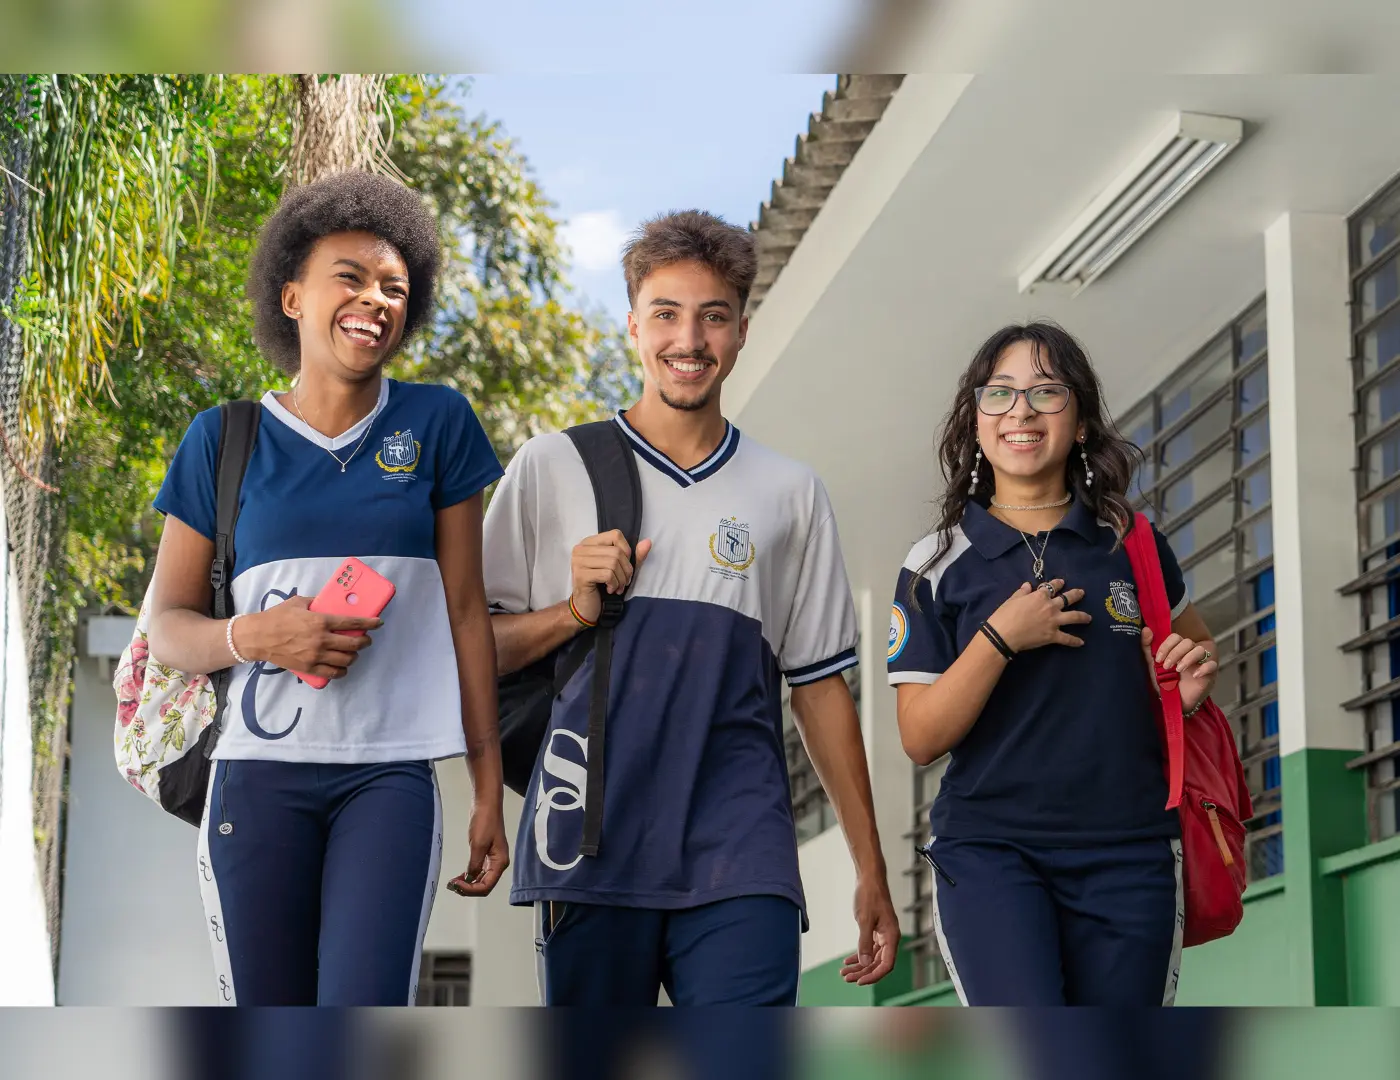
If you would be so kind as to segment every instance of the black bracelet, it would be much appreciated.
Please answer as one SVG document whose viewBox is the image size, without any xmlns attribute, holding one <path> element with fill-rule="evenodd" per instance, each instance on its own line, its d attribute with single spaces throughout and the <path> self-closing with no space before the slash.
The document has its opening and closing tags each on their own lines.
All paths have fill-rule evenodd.
<svg viewBox="0 0 1400 1080">
<path fill-rule="evenodd" d="M 1015 658 L 1015 653 L 993 627 L 987 622 L 983 622 L 980 627 L 980 631 L 1004 657 L 1008 662 Z"/>
</svg>

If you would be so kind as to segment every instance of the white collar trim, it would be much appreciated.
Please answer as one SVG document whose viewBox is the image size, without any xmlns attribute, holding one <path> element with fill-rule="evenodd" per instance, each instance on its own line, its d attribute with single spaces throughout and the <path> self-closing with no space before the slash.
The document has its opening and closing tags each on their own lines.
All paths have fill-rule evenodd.
<svg viewBox="0 0 1400 1080">
<path fill-rule="evenodd" d="M 307 440 L 324 449 L 334 451 L 357 442 L 387 404 L 391 380 L 382 377 L 377 402 L 369 414 L 345 432 L 333 439 L 312 428 L 279 401 L 272 390 L 266 391 L 261 403 L 282 423 Z"/>
</svg>

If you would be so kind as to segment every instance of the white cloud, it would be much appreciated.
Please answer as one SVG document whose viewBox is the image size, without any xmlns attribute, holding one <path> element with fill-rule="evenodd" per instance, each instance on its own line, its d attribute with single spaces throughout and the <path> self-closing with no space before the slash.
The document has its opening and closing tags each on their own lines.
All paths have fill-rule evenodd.
<svg viewBox="0 0 1400 1080">
<path fill-rule="evenodd" d="M 622 248 L 630 233 L 616 210 L 582 212 L 573 217 L 560 229 L 560 240 L 571 251 L 573 265 L 582 270 L 595 271 L 617 269 Z"/>
</svg>

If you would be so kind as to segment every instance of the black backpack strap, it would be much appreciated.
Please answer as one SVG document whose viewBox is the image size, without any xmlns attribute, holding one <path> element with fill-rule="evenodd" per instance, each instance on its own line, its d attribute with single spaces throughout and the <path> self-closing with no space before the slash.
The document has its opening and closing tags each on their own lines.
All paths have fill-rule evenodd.
<svg viewBox="0 0 1400 1080">
<path fill-rule="evenodd" d="M 226 620 L 233 615 L 231 584 L 235 559 L 234 538 L 239 512 L 239 498 L 243 479 L 256 439 L 261 416 L 260 402 L 241 400 L 220 405 L 220 431 L 216 465 L 216 502 L 215 549 L 210 575 L 213 590 L 212 615 L 216 620 Z M 205 743 L 205 756 L 211 756 L 221 727 L 232 667 L 214 673 L 212 679 L 216 700 L 216 711 L 212 726 L 215 732 Z"/>
<path fill-rule="evenodd" d="M 634 555 L 640 536 L 642 509 L 641 486 L 634 451 L 620 424 L 611 420 L 582 425 L 567 430 L 588 472 L 595 494 L 599 533 L 620 530 Z M 590 699 L 588 729 L 587 789 L 581 853 L 586 856 L 598 855 L 603 813 L 604 749 L 614 629 L 625 611 L 624 596 L 608 594 L 600 585 L 602 611 L 598 625 L 591 633 L 595 664 Z M 586 646 L 571 650 L 560 667 L 564 681 L 575 672 L 586 651 Z"/>
</svg>

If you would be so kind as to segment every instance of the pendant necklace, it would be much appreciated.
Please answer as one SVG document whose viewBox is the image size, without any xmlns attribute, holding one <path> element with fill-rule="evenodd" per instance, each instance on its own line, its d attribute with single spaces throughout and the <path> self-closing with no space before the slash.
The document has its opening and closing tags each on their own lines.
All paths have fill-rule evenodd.
<svg viewBox="0 0 1400 1080">
<path fill-rule="evenodd" d="M 369 421 L 360 441 L 347 459 L 343 461 L 328 447 L 321 446 L 340 466 L 340 472 L 344 474 L 348 465 L 364 445 L 379 410 L 377 403 L 369 416 Z M 307 427 L 312 427 L 306 420 L 299 404 L 297 393 L 298 383 L 294 381 L 292 391 L 293 402 L 298 416 Z"/>
<path fill-rule="evenodd" d="M 1042 582 L 1044 570 L 1044 557 L 1051 533 L 1047 532 L 1040 548 L 1040 553 L 1037 555 L 1026 534 L 1021 532 L 1021 537 L 1033 559 L 1033 574 L 1038 584 Z"/>
</svg>

